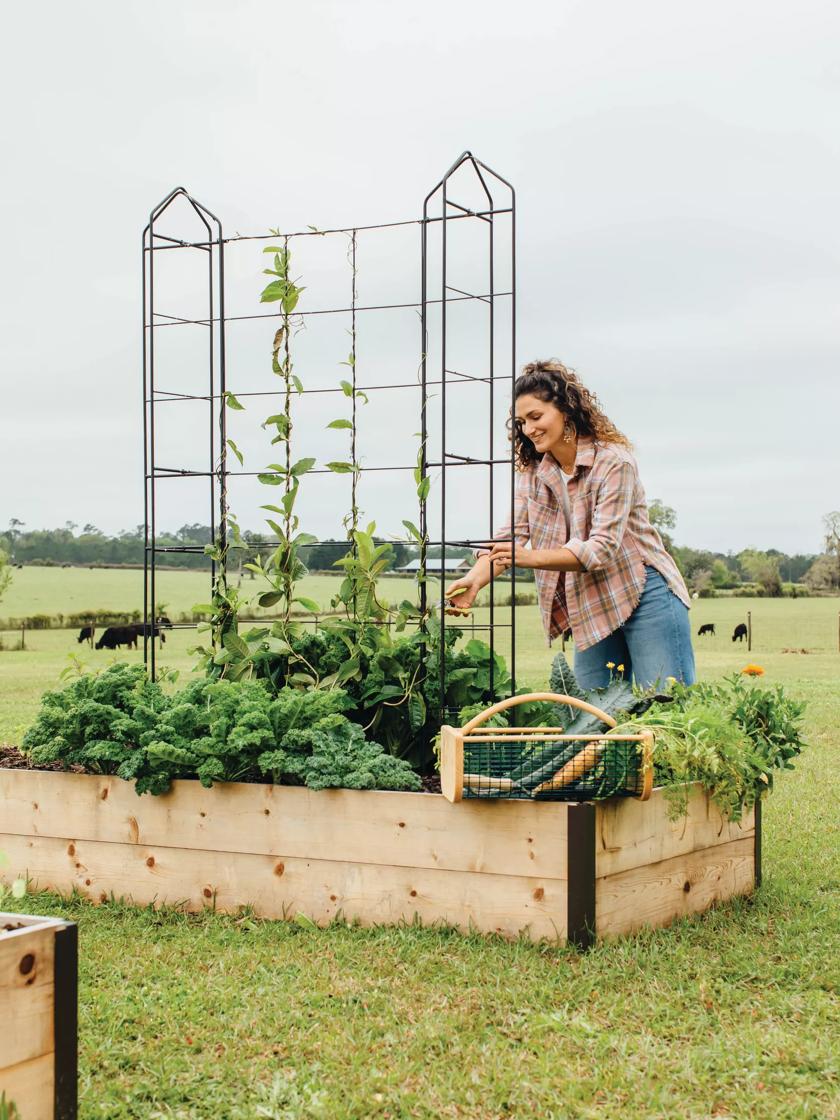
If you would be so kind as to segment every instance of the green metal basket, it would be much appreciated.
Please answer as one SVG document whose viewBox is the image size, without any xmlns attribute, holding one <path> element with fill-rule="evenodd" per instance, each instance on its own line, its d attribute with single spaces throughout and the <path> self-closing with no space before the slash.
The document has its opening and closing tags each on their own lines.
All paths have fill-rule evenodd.
<svg viewBox="0 0 840 1120">
<path fill-rule="evenodd" d="M 459 729 L 444 724 L 441 733 L 441 786 L 443 795 L 452 803 L 468 798 L 584 801 L 615 796 L 632 796 L 646 801 L 650 796 L 653 784 L 653 733 L 647 729 L 637 734 L 617 734 L 607 731 L 584 735 L 566 735 L 561 727 L 530 727 L 490 726 L 486 722 L 496 714 L 523 703 L 538 701 L 563 703 L 596 716 L 610 729 L 617 725 L 613 718 L 593 705 L 570 696 L 551 693 L 534 693 L 508 698 L 486 709 Z"/>
</svg>

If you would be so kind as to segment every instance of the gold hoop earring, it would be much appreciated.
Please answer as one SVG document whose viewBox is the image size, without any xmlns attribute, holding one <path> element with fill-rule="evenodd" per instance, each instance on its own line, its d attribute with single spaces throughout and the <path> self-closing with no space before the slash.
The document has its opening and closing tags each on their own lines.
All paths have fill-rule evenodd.
<svg viewBox="0 0 840 1120">
<path fill-rule="evenodd" d="M 564 442 L 571 442 L 576 432 L 574 425 L 567 422 L 564 428 L 563 437 Z"/>
</svg>

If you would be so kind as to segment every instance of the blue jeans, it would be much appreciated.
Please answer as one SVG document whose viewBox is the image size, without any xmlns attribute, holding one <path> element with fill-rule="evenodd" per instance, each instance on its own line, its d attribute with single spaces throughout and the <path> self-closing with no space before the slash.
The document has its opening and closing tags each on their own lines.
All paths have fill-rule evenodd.
<svg viewBox="0 0 840 1120">
<path fill-rule="evenodd" d="M 667 677 L 674 677 L 687 685 L 695 682 L 695 668 L 688 609 L 670 589 L 661 574 L 653 568 L 645 565 L 646 581 L 639 603 L 624 624 L 590 648 L 575 652 L 574 673 L 581 686 L 588 689 L 604 687 L 609 684 L 611 675 L 618 675 L 617 666 L 624 665 L 623 678 L 630 681 L 631 675 L 639 687 L 647 688 L 658 682 L 662 687 Z M 612 670 L 607 667 L 608 661 L 617 667 Z"/>
</svg>

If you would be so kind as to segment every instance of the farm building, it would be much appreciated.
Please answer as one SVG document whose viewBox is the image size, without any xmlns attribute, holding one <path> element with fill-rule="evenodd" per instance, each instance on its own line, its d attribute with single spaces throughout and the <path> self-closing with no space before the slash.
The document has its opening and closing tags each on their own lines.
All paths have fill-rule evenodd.
<svg viewBox="0 0 840 1120">
<path fill-rule="evenodd" d="M 446 557 L 443 562 L 444 571 L 451 572 L 470 569 L 475 561 L 470 557 L 460 558 L 452 558 Z M 420 571 L 421 562 L 418 558 L 405 565 L 395 569 L 396 572 L 413 573 Z M 440 570 L 441 563 L 439 558 L 428 558 L 426 567 L 432 572 Z"/>
</svg>

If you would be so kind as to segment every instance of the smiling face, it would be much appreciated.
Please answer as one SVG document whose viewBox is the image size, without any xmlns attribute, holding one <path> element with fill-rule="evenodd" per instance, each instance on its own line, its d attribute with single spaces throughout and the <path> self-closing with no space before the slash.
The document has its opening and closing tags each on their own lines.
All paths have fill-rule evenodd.
<svg viewBox="0 0 840 1120">
<path fill-rule="evenodd" d="M 516 398 L 515 407 L 516 422 L 523 435 L 533 443 L 537 452 L 541 454 L 562 442 L 566 419 L 565 414 L 552 403 L 544 401 L 535 395 L 525 394 Z"/>
</svg>

